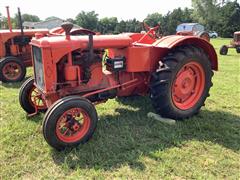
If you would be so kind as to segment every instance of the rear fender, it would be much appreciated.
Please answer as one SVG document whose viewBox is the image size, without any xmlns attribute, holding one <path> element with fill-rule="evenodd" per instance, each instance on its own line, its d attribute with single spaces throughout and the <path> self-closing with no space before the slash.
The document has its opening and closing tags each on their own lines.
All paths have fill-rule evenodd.
<svg viewBox="0 0 240 180">
<path fill-rule="evenodd" d="M 217 55 L 214 48 L 211 44 L 204 40 L 200 38 L 193 36 L 181 36 L 173 35 L 171 36 L 167 36 L 165 37 L 160 39 L 153 44 L 154 47 L 172 49 L 181 46 L 188 45 L 192 45 L 199 48 L 203 49 L 204 51 L 208 56 L 211 62 L 211 65 L 212 69 L 217 71 L 218 69 L 218 60 Z"/>
</svg>

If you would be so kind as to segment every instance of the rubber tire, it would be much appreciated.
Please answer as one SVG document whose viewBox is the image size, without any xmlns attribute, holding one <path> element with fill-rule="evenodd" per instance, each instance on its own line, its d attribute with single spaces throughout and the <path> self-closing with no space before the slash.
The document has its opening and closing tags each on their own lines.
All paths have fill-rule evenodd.
<svg viewBox="0 0 240 180">
<path fill-rule="evenodd" d="M 222 55 L 227 55 L 228 51 L 228 47 L 225 45 L 223 45 L 220 49 L 219 53 Z"/>
<path fill-rule="evenodd" d="M 217 36 L 215 35 L 213 35 L 212 38 L 217 38 Z"/>
<path fill-rule="evenodd" d="M 90 101 L 85 98 L 80 97 L 76 96 L 68 96 L 57 101 L 49 108 L 44 117 L 43 128 L 43 134 L 45 139 L 49 145 L 57 150 L 61 151 L 68 147 L 75 147 L 79 145 L 79 144 L 83 144 L 87 142 L 92 136 L 97 126 L 98 118 L 98 116 L 96 110 L 94 106 Z M 73 143 L 66 143 L 60 140 L 57 136 L 55 131 L 56 125 L 58 119 L 62 114 L 64 112 L 69 109 L 75 107 L 79 107 L 85 110 L 88 114 L 90 118 L 90 127 L 87 133 L 79 140 Z"/>
<path fill-rule="evenodd" d="M 193 46 L 186 46 L 175 49 L 171 52 L 164 58 L 163 57 L 162 66 L 160 67 L 152 74 L 150 82 L 150 96 L 153 106 L 158 114 L 162 116 L 162 117 L 171 118 L 176 120 L 180 120 L 191 117 L 199 112 L 200 108 L 203 106 L 206 99 L 209 95 L 209 91 L 212 84 L 211 80 L 213 75 L 213 70 L 212 72 L 210 61 L 207 56 L 202 49 L 199 49 Z M 196 104 L 191 108 L 186 110 L 182 110 L 176 107 L 173 102 L 171 93 L 172 89 L 172 86 L 178 72 L 185 64 L 193 61 L 199 63 L 203 68 L 205 72 L 205 86 L 202 94 L 200 98 Z"/>
<path fill-rule="evenodd" d="M 35 107 L 29 102 L 29 98 L 28 98 L 30 91 L 34 85 L 34 78 L 30 77 L 32 78 L 27 79 L 22 85 L 19 92 L 19 102 L 22 108 L 29 114 L 31 114 L 35 112 Z M 45 112 L 47 109 L 48 108 L 39 110 L 41 112 Z"/>
<path fill-rule="evenodd" d="M 240 47 L 236 47 L 236 52 L 239 53 L 240 53 Z"/>
<path fill-rule="evenodd" d="M 0 60 L 0 81 L 5 82 L 17 82 L 21 81 L 25 78 L 26 72 L 26 67 L 23 63 L 22 61 L 17 58 L 13 56 L 7 56 L 9 57 L 5 57 Z M 18 76 L 20 77 L 14 80 L 7 79 L 3 74 L 2 72 L 3 72 L 2 70 L 4 66 L 8 63 L 10 62 L 14 62 L 20 65 L 21 69 L 21 73 L 22 72 L 20 76 Z"/>
</svg>

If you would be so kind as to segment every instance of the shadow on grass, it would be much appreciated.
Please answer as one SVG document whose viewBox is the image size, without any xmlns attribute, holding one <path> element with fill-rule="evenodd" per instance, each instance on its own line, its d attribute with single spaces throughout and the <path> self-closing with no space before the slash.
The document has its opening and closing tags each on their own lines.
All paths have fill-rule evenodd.
<svg viewBox="0 0 240 180">
<path fill-rule="evenodd" d="M 38 112 L 40 113 L 35 114 L 37 115 L 29 116 L 26 112 L 25 116 L 26 120 L 28 120 L 32 122 L 38 123 L 43 120 L 44 114 L 43 112 Z"/>
<path fill-rule="evenodd" d="M 19 89 L 24 82 L 29 78 L 32 76 L 28 76 L 24 78 L 21 82 L 9 83 L 5 83 L 1 82 L 1 85 L 5 87 L 6 88 L 12 88 Z"/>
<path fill-rule="evenodd" d="M 89 168 L 109 170 L 120 167 L 127 164 L 130 167 L 141 171 L 146 168 L 139 160 L 142 155 L 150 158 L 154 158 L 153 153 L 173 147 L 182 147 L 187 140 L 208 141 L 236 151 L 240 149 L 240 117 L 226 112 L 223 112 L 203 110 L 196 116 L 188 120 L 182 122 L 178 122 L 174 125 L 167 125 L 152 119 L 147 118 L 147 112 L 153 111 L 149 99 L 140 97 L 127 100 L 121 100 L 122 104 L 127 104 L 133 107 L 137 107 L 138 111 L 134 111 L 127 109 L 116 109 L 119 115 L 113 115 L 100 116 L 100 120 L 96 131 L 93 137 L 89 142 L 74 149 L 68 149 L 62 152 L 58 152 L 52 149 L 52 157 L 55 163 L 61 166 L 67 166 L 68 169 L 74 169 L 78 167 L 85 168 Z"/>
</svg>

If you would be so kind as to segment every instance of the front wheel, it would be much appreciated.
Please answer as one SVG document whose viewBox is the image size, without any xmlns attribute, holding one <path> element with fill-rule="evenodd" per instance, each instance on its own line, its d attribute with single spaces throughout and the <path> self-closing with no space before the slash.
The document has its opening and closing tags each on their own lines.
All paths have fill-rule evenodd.
<svg viewBox="0 0 240 180">
<path fill-rule="evenodd" d="M 165 57 L 159 68 L 156 72 L 152 74 L 150 85 L 150 96 L 154 107 L 158 113 L 164 117 L 170 118 L 178 120 L 191 117 L 198 112 L 203 105 L 206 99 L 209 95 L 209 91 L 212 84 L 211 79 L 213 75 L 210 62 L 206 54 L 202 50 L 192 46 L 185 46 L 187 47 L 178 48 L 174 50 Z"/>
<path fill-rule="evenodd" d="M 45 115 L 44 120 L 43 127 L 43 131 L 44 137 L 48 144 L 54 148 L 58 150 L 62 150 L 68 147 L 75 147 L 81 143 L 85 143 L 90 139 L 94 132 L 96 128 L 98 119 L 96 110 L 93 104 L 87 99 L 75 96 L 69 96 L 55 102 L 48 110 Z"/>
<path fill-rule="evenodd" d="M 38 90 L 35 86 L 34 83 L 34 78 L 30 78 L 26 80 L 22 85 L 19 92 L 19 102 L 22 108 L 29 114 L 35 113 L 37 108 L 37 111 L 43 112 L 47 110 L 47 107 L 45 102 Z"/>
<path fill-rule="evenodd" d="M 227 55 L 228 51 L 228 47 L 225 45 L 224 45 L 220 48 L 220 52 L 218 52 L 222 55 Z"/>
<path fill-rule="evenodd" d="M 240 53 L 240 47 L 236 47 L 236 52 L 239 53 Z"/>
<path fill-rule="evenodd" d="M 8 57 L 2 58 L 0 61 L 0 80 L 3 82 L 18 82 L 23 80 L 25 76 L 26 72 L 26 68 L 22 61 L 19 59 L 15 57 L 10 56 Z"/>
</svg>

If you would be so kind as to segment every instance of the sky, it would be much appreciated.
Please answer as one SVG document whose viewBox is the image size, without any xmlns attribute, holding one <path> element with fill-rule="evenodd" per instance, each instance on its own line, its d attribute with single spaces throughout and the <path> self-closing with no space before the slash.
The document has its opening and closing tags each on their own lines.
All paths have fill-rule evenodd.
<svg viewBox="0 0 240 180">
<path fill-rule="evenodd" d="M 135 18 L 140 21 L 144 20 L 145 17 L 149 14 L 156 12 L 163 14 L 163 15 L 172 10 L 179 7 L 184 8 L 186 7 L 191 8 L 191 0 L 57 0 L 59 1 L 53 0 L 0 0 L 0 11 L 4 17 L 6 14 L 5 6 L 10 6 L 10 13 L 12 17 L 17 13 L 17 7 L 20 7 L 22 14 L 26 13 L 36 15 L 42 20 L 50 16 L 55 16 L 63 19 L 70 18 L 75 18 L 79 12 L 84 11 L 93 11 L 93 10 L 97 13 L 99 18 L 108 17 L 116 17 L 120 20 L 126 20 Z"/>
</svg>

